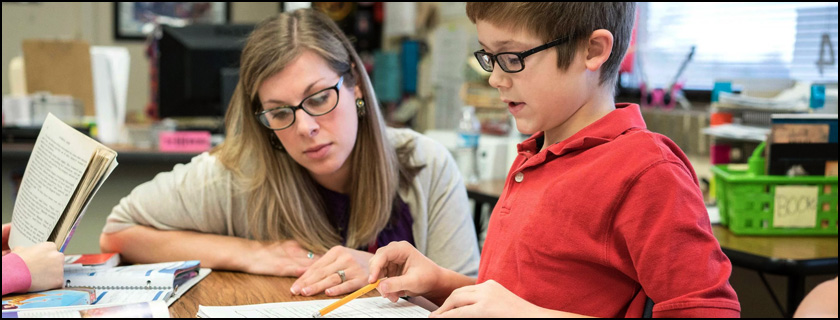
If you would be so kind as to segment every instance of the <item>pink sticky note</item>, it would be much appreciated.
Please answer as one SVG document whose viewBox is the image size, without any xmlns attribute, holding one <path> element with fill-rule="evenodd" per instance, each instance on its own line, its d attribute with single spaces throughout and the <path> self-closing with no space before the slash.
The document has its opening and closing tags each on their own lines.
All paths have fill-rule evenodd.
<svg viewBox="0 0 840 320">
<path fill-rule="evenodd" d="M 201 152 L 209 150 L 211 146 L 211 136 L 209 131 L 168 131 L 159 133 L 159 150 L 167 152 Z"/>
</svg>

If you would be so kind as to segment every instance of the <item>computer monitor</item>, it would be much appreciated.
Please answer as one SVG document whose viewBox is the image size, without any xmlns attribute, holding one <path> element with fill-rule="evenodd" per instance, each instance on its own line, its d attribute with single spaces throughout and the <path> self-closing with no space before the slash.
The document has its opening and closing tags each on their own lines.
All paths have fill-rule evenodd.
<svg viewBox="0 0 840 320">
<path fill-rule="evenodd" d="M 238 77 L 238 70 L 240 55 L 248 36 L 254 28 L 254 25 L 229 24 L 231 25 L 193 25 L 182 27 L 162 26 L 162 36 L 158 42 L 159 58 L 159 75 L 158 90 L 159 94 L 158 109 L 160 118 L 173 117 L 200 117 L 219 118 L 223 117 L 227 109 L 230 93 L 224 93 L 224 90 L 232 91 L 231 80 L 234 85 Z"/>
</svg>

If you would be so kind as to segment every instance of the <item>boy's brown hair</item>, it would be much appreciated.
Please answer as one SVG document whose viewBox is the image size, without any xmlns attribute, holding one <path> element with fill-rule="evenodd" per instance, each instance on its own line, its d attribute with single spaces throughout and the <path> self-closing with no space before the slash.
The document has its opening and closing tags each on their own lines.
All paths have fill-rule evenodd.
<svg viewBox="0 0 840 320">
<path fill-rule="evenodd" d="M 590 34 L 597 29 L 605 29 L 611 32 L 614 38 L 612 53 L 608 59 L 601 67 L 600 84 L 607 83 L 611 88 L 617 79 L 619 66 L 628 48 L 635 17 L 635 2 L 468 2 L 466 6 L 467 15 L 474 24 L 480 19 L 500 27 L 508 27 L 514 30 L 527 30 L 546 42 L 570 35 L 570 41 L 566 44 L 555 47 L 558 53 L 558 67 L 565 71 L 570 65 L 577 50 L 585 45 Z"/>
</svg>

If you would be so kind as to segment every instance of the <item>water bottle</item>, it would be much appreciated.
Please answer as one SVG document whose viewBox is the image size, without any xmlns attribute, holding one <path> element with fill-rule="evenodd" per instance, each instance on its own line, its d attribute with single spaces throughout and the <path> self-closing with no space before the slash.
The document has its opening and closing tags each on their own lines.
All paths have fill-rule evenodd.
<svg viewBox="0 0 840 320">
<path fill-rule="evenodd" d="M 478 182 L 477 161 L 478 140 L 480 135 L 480 123 L 475 114 L 475 108 L 472 106 L 464 106 L 462 109 L 462 115 L 458 125 L 457 131 L 458 139 L 457 144 L 456 159 L 461 173 L 464 179 L 465 184 L 473 184 Z"/>
</svg>

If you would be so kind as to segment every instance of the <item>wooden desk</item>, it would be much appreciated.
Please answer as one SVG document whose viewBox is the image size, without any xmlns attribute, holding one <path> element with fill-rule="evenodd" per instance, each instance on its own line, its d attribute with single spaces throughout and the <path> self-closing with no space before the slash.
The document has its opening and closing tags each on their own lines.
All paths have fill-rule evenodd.
<svg viewBox="0 0 840 320">
<path fill-rule="evenodd" d="M 193 287 L 169 307 L 171 317 L 184 318 L 196 318 L 199 304 L 207 306 L 228 306 L 311 300 L 334 299 L 345 297 L 344 296 L 330 297 L 323 294 L 309 297 L 295 296 L 290 293 L 290 287 L 297 278 L 255 275 L 244 273 L 217 270 L 213 270 L 208 276 Z M 361 297 L 374 297 L 379 296 L 378 291 L 374 290 Z"/>
<path fill-rule="evenodd" d="M 739 236 L 734 234 L 726 227 L 719 225 L 712 225 L 713 233 L 720 244 L 722 250 L 729 258 L 733 265 L 750 269 L 758 272 L 764 284 L 773 298 L 777 299 L 770 289 L 769 284 L 762 273 L 766 273 L 782 275 L 787 277 L 787 307 L 780 311 L 787 317 L 791 317 L 805 295 L 805 280 L 806 276 L 838 273 L 838 237 L 812 236 L 791 237 L 787 236 Z"/>
<path fill-rule="evenodd" d="M 805 295 L 805 277 L 811 275 L 838 274 L 838 236 L 824 237 L 739 236 L 734 234 L 726 227 L 719 225 L 712 225 L 713 232 L 722 249 L 733 265 L 754 270 L 758 272 L 768 290 L 771 290 L 764 277 L 763 273 L 782 275 L 788 277 L 787 294 L 787 308 L 781 312 L 790 318 Z M 475 212 L 479 212 L 483 205 L 494 206 L 503 190 L 504 186 L 504 180 L 495 180 L 467 186 L 468 197 L 475 200 Z M 479 219 L 477 214 L 476 223 L 477 231 L 480 225 Z M 771 293 L 775 300 L 775 294 Z"/>
</svg>

